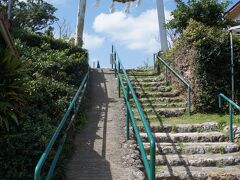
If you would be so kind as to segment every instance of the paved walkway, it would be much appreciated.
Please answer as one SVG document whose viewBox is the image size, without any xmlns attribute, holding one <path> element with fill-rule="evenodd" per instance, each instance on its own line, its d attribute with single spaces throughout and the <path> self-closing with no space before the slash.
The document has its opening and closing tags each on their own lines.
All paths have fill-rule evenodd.
<svg viewBox="0 0 240 180">
<path fill-rule="evenodd" d="M 130 179 L 130 169 L 124 168 L 122 165 L 122 154 L 123 156 L 122 143 L 124 140 L 124 131 L 121 125 L 121 116 L 122 118 L 121 104 L 119 99 L 114 91 L 116 85 L 113 71 L 108 69 L 92 69 L 90 75 L 89 99 L 88 122 L 82 132 L 77 134 L 74 142 L 76 147 L 74 154 L 67 167 L 67 177 L 71 180 L 101 180 L 114 179 L 119 180 L 126 179 Z"/>
</svg>

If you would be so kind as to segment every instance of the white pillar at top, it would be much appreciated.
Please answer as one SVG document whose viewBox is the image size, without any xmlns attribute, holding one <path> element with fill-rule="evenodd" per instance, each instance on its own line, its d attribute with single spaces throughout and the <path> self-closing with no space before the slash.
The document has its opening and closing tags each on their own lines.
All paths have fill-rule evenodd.
<svg viewBox="0 0 240 180">
<path fill-rule="evenodd" d="M 83 34 L 84 26 L 84 22 L 86 7 L 86 0 L 79 0 L 79 4 L 78 15 L 77 27 L 76 34 L 77 34 L 76 43 L 77 46 L 82 47 L 83 41 Z"/>
<path fill-rule="evenodd" d="M 165 18 L 164 5 L 163 0 L 156 0 L 157 7 L 158 19 L 159 26 L 160 38 L 161 47 L 161 51 L 165 51 L 168 50 L 167 32 L 165 26 Z"/>
</svg>

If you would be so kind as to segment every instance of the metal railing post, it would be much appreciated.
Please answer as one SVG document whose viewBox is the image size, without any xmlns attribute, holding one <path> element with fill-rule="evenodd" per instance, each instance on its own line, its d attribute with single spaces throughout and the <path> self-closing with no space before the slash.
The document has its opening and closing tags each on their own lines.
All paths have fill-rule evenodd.
<svg viewBox="0 0 240 180">
<path fill-rule="evenodd" d="M 188 114 L 191 115 L 191 91 L 190 86 L 187 86 L 187 90 L 188 102 Z"/>
<path fill-rule="evenodd" d="M 129 126 L 129 113 L 130 109 L 128 109 L 127 104 L 126 107 L 127 110 L 126 115 L 126 136 L 128 141 L 130 139 Z M 129 103 L 129 90 L 130 92 L 129 87 L 127 84 L 127 93 L 126 102 L 127 100 L 126 104 L 128 103 Z"/>
<path fill-rule="evenodd" d="M 234 56 L 233 37 L 232 31 L 230 31 L 230 39 L 231 55 L 231 89 L 232 87 L 231 91 L 232 91 L 231 97 L 234 102 L 235 96 L 235 91 L 234 93 L 235 89 L 234 85 L 235 87 L 234 72 Z"/>
<path fill-rule="evenodd" d="M 153 54 L 154 68 L 154 72 L 159 71 L 158 70 L 157 64 L 156 53 Z M 158 73 L 159 72 L 157 72 L 157 73 Z"/>
<path fill-rule="evenodd" d="M 117 64 L 116 59 L 116 52 L 114 52 L 114 60 L 115 64 L 114 62 L 115 75 L 115 79 L 117 76 L 117 66 L 116 62 Z"/>
<path fill-rule="evenodd" d="M 121 97 L 120 92 L 120 78 L 118 76 L 118 97 L 120 98 Z M 117 69 L 119 76 L 120 74 L 120 62 L 118 60 L 118 67 L 117 65 L 118 71 Z"/>
<path fill-rule="evenodd" d="M 222 106 L 222 99 L 228 102 L 229 106 L 229 128 L 230 138 L 230 142 L 234 142 L 233 129 L 233 113 L 234 109 L 236 109 L 240 111 L 240 106 L 239 106 L 234 102 L 223 94 L 221 92 L 218 96 L 219 104 L 219 108 L 223 107 Z"/>
<path fill-rule="evenodd" d="M 168 84 L 167 72 L 167 68 L 165 64 L 164 69 L 165 74 L 164 72 L 165 76 L 165 83 Z"/>
<path fill-rule="evenodd" d="M 112 44 L 112 48 L 111 57 L 113 61 L 111 65 L 113 70 L 114 67 L 112 66 L 114 66 L 113 63 L 115 64 L 114 61 L 114 53 L 113 55 L 114 51 L 114 46 Z"/>
<path fill-rule="evenodd" d="M 233 131 L 232 133 L 233 129 L 232 118 L 233 114 L 232 116 L 233 111 L 232 113 L 233 108 L 232 110 L 232 105 L 230 102 L 229 107 L 230 118 L 229 121 L 230 119 L 229 125 L 230 129 L 229 127 L 230 135 L 230 142 L 233 142 Z"/>
<path fill-rule="evenodd" d="M 150 152 L 150 167 L 151 173 L 150 171 L 151 180 L 155 180 L 155 153 L 156 155 L 155 148 L 155 141 L 151 141 L 150 144 L 150 149 L 151 147 Z"/>
<path fill-rule="evenodd" d="M 222 102 L 221 97 L 219 94 L 218 96 L 219 108 L 223 107 L 222 106 Z"/>
</svg>

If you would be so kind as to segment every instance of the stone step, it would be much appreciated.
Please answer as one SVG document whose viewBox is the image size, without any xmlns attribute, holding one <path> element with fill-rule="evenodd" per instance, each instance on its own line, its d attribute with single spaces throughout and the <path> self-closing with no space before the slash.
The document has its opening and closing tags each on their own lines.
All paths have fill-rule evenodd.
<svg viewBox="0 0 240 180">
<path fill-rule="evenodd" d="M 197 154 L 191 155 L 181 154 L 157 155 L 156 158 L 156 165 L 163 165 L 167 164 L 171 166 L 185 166 L 183 165 L 190 166 L 203 167 L 214 166 L 212 167 L 221 166 L 240 165 L 240 153 L 238 152 L 234 152 L 236 153 L 218 154 Z"/>
<path fill-rule="evenodd" d="M 149 82 L 156 82 L 163 81 L 164 79 L 164 77 L 162 76 L 144 76 L 140 77 L 134 76 L 130 76 L 129 78 L 131 82 L 136 82 L 140 83 Z"/>
<path fill-rule="evenodd" d="M 178 116 L 184 114 L 186 110 L 185 108 L 154 108 L 156 109 L 150 108 L 144 108 L 143 110 L 145 114 L 154 113 L 158 114 L 155 116 L 171 117 Z M 133 109 L 133 111 L 136 115 L 137 120 L 139 117 L 137 111 L 138 113 L 137 109 Z"/>
<path fill-rule="evenodd" d="M 240 169 L 239 165 L 235 165 L 237 166 L 214 167 L 203 167 L 183 166 L 174 166 L 176 167 L 164 166 L 156 167 L 156 179 L 159 180 L 164 180 L 168 179 L 175 180 L 184 180 L 188 179 L 207 180 L 239 180 L 240 178 Z"/>
<path fill-rule="evenodd" d="M 160 82 L 141 82 L 143 83 L 135 82 L 131 82 L 131 83 L 134 88 L 137 87 L 157 87 L 166 85 L 166 83 L 162 81 L 158 81 Z"/>
<path fill-rule="evenodd" d="M 141 98 L 148 97 L 175 97 L 180 95 L 180 92 L 176 90 L 168 92 L 150 92 L 152 91 L 146 92 L 136 92 L 136 95 Z"/>
<path fill-rule="evenodd" d="M 135 72 L 127 73 L 128 75 L 128 77 L 135 77 L 139 78 L 150 77 L 155 77 L 160 75 L 155 72 L 151 71 L 152 72 L 146 72 L 148 71 L 145 72 L 141 71 L 143 72 L 138 71 L 140 72 Z"/>
<path fill-rule="evenodd" d="M 238 152 L 240 149 L 239 145 L 233 143 L 221 142 L 216 142 L 212 143 L 211 142 L 207 143 L 156 143 L 156 150 L 157 154 L 181 154 L 179 153 L 186 154 L 198 154 L 221 153 L 219 154 L 229 153 Z M 146 150 L 148 154 L 150 150 L 150 143 L 144 143 L 145 150 Z"/>
<path fill-rule="evenodd" d="M 168 92 L 172 91 L 172 87 L 168 86 L 164 86 L 152 87 L 145 87 L 138 86 L 134 87 L 134 90 L 140 92 L 140 91 L 143 92 L 150 92 L 148 91 L 153 92 Z"/>
<path fill-rule="evenodd" d="M 184 107 L 184 108 L 186 107 L 186 103 L 178 103 L 178 102 L 176 103 L 172 102 L 174 103 L 169 102 L 171 103 L 148 103 L 144 102 L 146 103 L 142 103 L 142 107 L 147 109 L 150 108 L 156 109 L 157 108 L 172 108 L 177 107 L 179 108 Z M 135 107 L 134 103 L 133 106 L 134 107 Z"/>
<path fill-rule="evenodd" d="M 129 69 L 125 70 L 129 73 L 140 72 L 149 72 L 153 71 L 153 68 L 138 68 L 134 69 Z"/>
<path fill-rule="evenodd" d="M 146 114 L 145 112 L 145 115 L 146 119 L 150 122 L 148 123 L 155 122 L 153 123 L 158 122 L 160 122 L 158 123 L 162 122 L 162 118 L 170 117 L 172 116 L 168 116 L 165 114 L 154 113 L 150 113 Z M 136 112 L 135 117 L 137 121 L 141 121 L 140 117 L 138 113 L 137 114 Z M 185 113 L 181 113 L 177 115 L 178 114 L 172 114 L 174 113 L 170 114 L 175 116 L 172 117 L 180 116 L 184 114 Z"/>
<path fill-rule="evenodd" d="M 173 102 L 184 102 L 183 98 L 179 96 L 177 97 L 155 97 L 143 98 L 139 98 L 139 101 L 142 103 L 155 103 L 164 102 L 168 103 Z"/>
<path fill-rule="evenodd" d="M 214 122 L 205 122 L 207 123 L 195 124 L 182 124 L 172 125 L 164 124 L 164 126 L 162 126 L 158 123 L 153 124 L 150 124 L 151 132 L 157 133 L 158 132 L 162 132 L 169 133 L 171 132 L 176 133 L 193 132 L 203 132 L 218 131 L 219 129 L 218 123 Z M 139 130 L 142 132 L 144 132 L 144 128 L 143 126 L 139 126 Z"/>
<path fill-rule="evenodd" d="M 134 71 L 130 72 L 127 72 L 128 76 L 131 77 L 140 77 L 138 78 L 143 77 L 157 76 L 160 74 L 155 73 L 157 72 L 151 71 Z"/>
<path fill-rule="evenodd" d="M 223 142 L 228 140 L 228 137 L 222 133 L 220 132 L 204 132 L 202 133 L 194 132 L 192 133 L 153 133 L 154 139 L 155 137 L 156 142 L 169 142 L 173 143 L 182 142 Z M 148 142 L 148 137 L 146 133 L 140 133 L 141 137 L 144 142 Z"/>
</svg>

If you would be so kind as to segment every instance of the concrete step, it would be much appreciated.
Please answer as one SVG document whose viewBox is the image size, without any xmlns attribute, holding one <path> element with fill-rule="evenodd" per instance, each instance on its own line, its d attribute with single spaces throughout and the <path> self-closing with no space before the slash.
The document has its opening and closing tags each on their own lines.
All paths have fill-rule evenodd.
<svg viewBox="0 0 240 180">
<path fill-rule="evenodd" d="M 197 154 L 191 155 L 181 154 L 157 155 L 156 158 L 156 165 L 165 165 L 167 164 L 171 166 L 183 166 L 185 165 L 190 166 L 203 167 L 214 166 L 212 167 L 221 166 L 240 165 L 240 153 L 238 152 L 234 152 L 236 153 L 218 154 Z"/>
<path fill-rule="evenodd" d="M 207 123 L 195 124 L 183 124 L 171 125 L 165 124 L 162 126 L 158 123 L 153 124 L 153 123 L 150 124 L 151 132 L 157 133 L 158 132 L 162 132 L 169 133 L 171 132 L 176 133 L 193 132 L 203 132 L 218 131 L 219 129 L 218 123 L 214 122 L 205 122 Z M 144 128 L 143 126 L 139 126 L 139 130 L 142 132 L 144 132 Z"/>
<path fill-rule="evenodd" d="M 184 108 L 155 108 L 157 109 L 149 108 L 145 108 L 142 110 L 146 113 L 144 114 L 155 113 L 159 116 L 160 114 L 160 116 L 169 117 L 173 117 L 181 115 L 185 113 L 186 109 Z M 138 113 L 137 109 L 133 109 L 133 111 L 136 115 L 137 120 L 138 119 L 138 115 L 137 117 L 138 114 L 137 111 Z"/>
<path fill-rule="evenodd" d="M 155 138 L 156 142 L 169 142 L 173 143 L 182 142 L 224 142 L 228 140 L 228 137 L 222 133 L 220 132 L 206 132 L 200 133 L 194 132 L 192 133 L 153 133 L 153 135 Z M 144 142 L 148 142 L 148 138 L 146 133 L 140 133 L 141 137 Z"/>
<path fill-rule="evenodd" d="M 167 180 L 165 179 L 178 180 L 194 179 L 201 180 L 239 180 L 240 178 L 240 169 L 239 165 L 235 165 L 237 166 L 214 167 L 203 167 L 183 166 L 174 166 L 176 167 L 164 166 L 156 167 L 156 179 L 159 180 Z"/>
<path fill-rule="evenodd" d="M 213 142 L 215 143 L 208 142 L 210 143 L 156 143 L 156 150 L 157 154 L 210 154 L 221 153 L 219 154 L 238 152 L 240 149 L 239 145 L 233 143 L 223 142 Z M 149 153 L 150 149 L 150 143 L 144 143 L 145 150 Z"/>
</svg>

